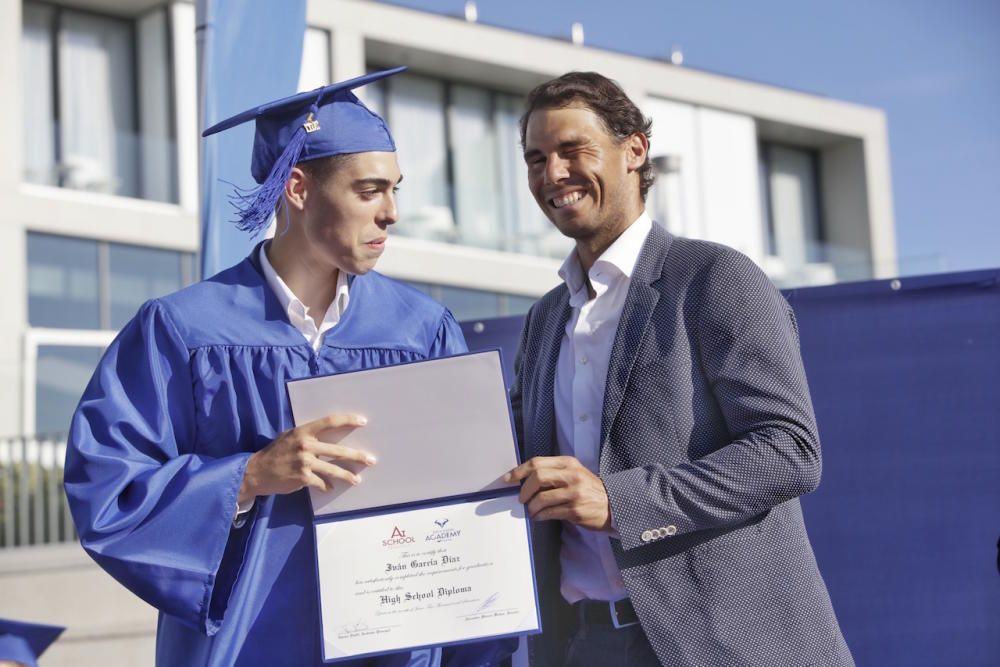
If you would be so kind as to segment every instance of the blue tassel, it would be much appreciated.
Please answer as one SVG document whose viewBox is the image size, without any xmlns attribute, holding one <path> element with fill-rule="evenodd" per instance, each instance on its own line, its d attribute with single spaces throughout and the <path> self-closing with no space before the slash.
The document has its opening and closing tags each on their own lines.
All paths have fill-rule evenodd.
<svg viewBox="0 0 1000 667">
<path fill-rule="evenodd" d="M 234 222 L 240 230 L 250 232 L 255 238 L 266 229 L 277 204 L 283 193 L 284 187 L 293 167 L 297 164 L 304 148 L 307 134 L 303 127 L 298 127 L 282 153 L 275 162 L 265 181 L 257 187 L 244 189 L 237 186 L 230 199 L 239 216 Z M 288 222 L 286 212 L 286 231 Z"/>
</svg>

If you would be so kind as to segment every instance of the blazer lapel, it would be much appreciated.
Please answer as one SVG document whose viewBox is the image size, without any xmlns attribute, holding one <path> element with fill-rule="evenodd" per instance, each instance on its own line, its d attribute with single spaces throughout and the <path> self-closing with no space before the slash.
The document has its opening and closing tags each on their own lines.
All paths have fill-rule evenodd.
<svg viewBox="0 0 1000 667">
<path fill-rule="evenodd" d="M 616 333 L 609 362 L 602 416 L 600 443 L 603 448 L 613 423 L 619 411 L 641 342 L 659 298 L 659 291 L 650 286 L 660 278 L 666 253 L 672 236 L 654 222 L 637 260 Z"/>
<path fill-rule="evenodd" d="M 569 302 L 569 290 L 564 288 L 560 294 L 558 300 L 550 310 L 544 314 L 544 320 L 542 332 L 542 340 L 539 352 L 539 375 L 536 418 L 534 419 L 535 431 L 529 440 L 529 449 L 526 453 L 526 457 L 539 456 L 550 456 L 557 453 L 555 442 L 554 384 L 562 338 L 571 313 Z"/>
</svg>

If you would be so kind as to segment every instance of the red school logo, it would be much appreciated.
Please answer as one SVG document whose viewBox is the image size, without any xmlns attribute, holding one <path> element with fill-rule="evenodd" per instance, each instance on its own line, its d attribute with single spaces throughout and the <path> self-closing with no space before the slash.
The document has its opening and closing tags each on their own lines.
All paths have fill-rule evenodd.
<svg viewBox="0 0 1000 667">
<path fill-rule="evenodd" d="M 415 539 L 407 535 L 405 531 L 396 526 L 395 525 L 389 538 L 382 540 L 382 547 L 390 547 L 414 543 Z"/>
</svg>

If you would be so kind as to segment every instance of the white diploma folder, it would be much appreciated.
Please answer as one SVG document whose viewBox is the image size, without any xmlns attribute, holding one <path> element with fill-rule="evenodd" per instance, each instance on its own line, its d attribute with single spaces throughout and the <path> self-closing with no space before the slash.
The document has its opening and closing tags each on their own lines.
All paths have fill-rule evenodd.
<svg viewBox="0 0 1000 667">
<path fill-rule="evenodd" d="M 376 466 L 345 465 L 362 476 L 363 482 L 355 487 L 340 482 L 328 493 L 310 489 L 314 516 L 319 516 L 454 497 L 517 486 L 502 482 L 502 474 L 517 466 L 516 443 L 498 349 L 293 381 L 287 384 L 294 419 L 297 426 L 334 414 L 360 414 L 368 419 L 366 427 L 333 430 L 321 433 L 321 439 L 370 452 L 378 458 Z"/>
</svg>

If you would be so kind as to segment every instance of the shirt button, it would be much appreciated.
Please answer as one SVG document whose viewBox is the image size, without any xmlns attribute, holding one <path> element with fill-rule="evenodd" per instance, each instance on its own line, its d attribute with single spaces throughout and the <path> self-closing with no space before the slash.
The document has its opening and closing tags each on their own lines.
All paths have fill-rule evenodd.
<svg viewBox="0 0 1000 667">
<path fill-rule="evenodd" d="M 580 364 L 585 365 L 588 363 L 588 359 L 586 356 L 582 356 L 580 359 Z"/>
<path fill-rule="evenodd" d="M 589 416 L 586 414 L 582 414 L 579 419 L 581 422 L 585 422 L 588 421 Z"/>
</svg>

